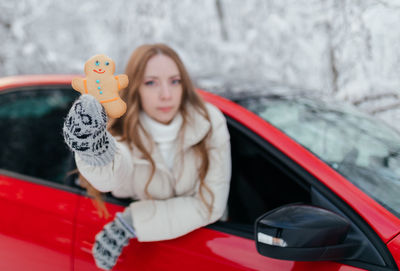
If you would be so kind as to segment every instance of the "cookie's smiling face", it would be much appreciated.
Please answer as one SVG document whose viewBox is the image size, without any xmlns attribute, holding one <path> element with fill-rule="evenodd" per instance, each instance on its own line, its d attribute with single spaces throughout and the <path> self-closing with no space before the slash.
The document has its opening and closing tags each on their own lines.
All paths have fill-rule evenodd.
<svg viewBox="0 0 400 271">
<path fill-rule="evenodd" d="M 101 75 L 111 76 L 114 74 L 115 70 L 115 63 L 108 57 L 106 55 L 100 54 L 101 55 L 96 55 L 90 58 L 85 64 L 85 66 L 84 70 L 86 75 L 98 76 Z"/>
</svg>

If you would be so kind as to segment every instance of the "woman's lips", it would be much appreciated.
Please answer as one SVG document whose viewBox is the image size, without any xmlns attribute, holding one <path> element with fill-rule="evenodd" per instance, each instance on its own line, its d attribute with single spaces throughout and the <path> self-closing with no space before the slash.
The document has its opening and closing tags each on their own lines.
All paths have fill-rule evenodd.
<svg viewBox="0 0 400 271">
<path fill-rule="evenodd" d="M 169 107 L 158 107 L 157 109 L 165 113 L 167 113 L 171 111 L 173 107 L 171 106 Z"/>
</svg>

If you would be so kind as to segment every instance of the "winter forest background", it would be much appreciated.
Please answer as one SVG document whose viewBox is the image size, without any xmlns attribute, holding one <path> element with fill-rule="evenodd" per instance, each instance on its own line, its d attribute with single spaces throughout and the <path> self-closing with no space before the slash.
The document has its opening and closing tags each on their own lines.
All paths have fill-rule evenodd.
<svg viewBox="0 0 400 271">
<path fill-rule="evenodd" d="M 384 120 L 400 130 L 400 0 L 200 0 L 134 0 L 114 1 L 106 0 L 88 1 L 20 0 L 16 1 L 0 0 L 0 76 L 49 73 L 83 73 L 83 63 L 94 54 L 105 53 L 117 62 L 117 72 L 123 72 L 126 63 L 134 48 L 144 43 L 164 42 L 177 50 L 199 86 L 216 93 L 227 88 L 255 90 L 268 92 L 272 89 L 279 92 L 304 92 L 327 99 L 334 99 L 352 103 L 364 111 Z"/>
</svg>

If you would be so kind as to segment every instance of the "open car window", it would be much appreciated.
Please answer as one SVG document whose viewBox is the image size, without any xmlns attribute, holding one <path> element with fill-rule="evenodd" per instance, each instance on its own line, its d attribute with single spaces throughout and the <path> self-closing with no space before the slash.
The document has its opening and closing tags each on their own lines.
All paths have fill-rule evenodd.
<svg viewBox="0 0 400 271">
<path fill-rule="evenodd" d="M 298 203 L 311 204 L 311 199 L 310 188 L 292 169 L 276 159 L 275 155 L 283 155 L 275 149 L 268 146 L 269 150 L 265 149 L 266 144 L 262 139 L 254 134 L 247 128 L 233 119 L 227 118 L 228 122 L 228 127 L 231 139 L 232 171 L 232 175 L 227 210 L 227 216 L 219 222 L 220 229 L 243 237 L 253 238 L 254 230 L 254 223 L 259 216 L 278 207 L 291 203 Z"/>
<path fill-rule="evenodd" d="M 77 93 L 68 88 L 52 86 L 44 87 L 10 90 L 0 92 L 0 169 L 17 173 L 58 183 L 62 183 L 70 167 L 68 164 L 70 161 L 71 153 L 63 142 L 62 129 L 63 120 L 72 103 L 77 97 Z"/>
</svg>

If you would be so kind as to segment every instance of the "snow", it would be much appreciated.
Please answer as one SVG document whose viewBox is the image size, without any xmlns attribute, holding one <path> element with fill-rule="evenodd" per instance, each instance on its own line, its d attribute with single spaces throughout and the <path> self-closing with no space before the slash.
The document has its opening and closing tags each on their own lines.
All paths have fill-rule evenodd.
<svg viewBox="0 0 400 271">
<path fill-rule="evenodd" d="M 400 88 L 400 33 L 400 2 L 396 0 L 253 0 L 246 1 L 232 0 L 211 0 L 201 1 L 189 0 L 117 1 L 101 0 L 79 1 L 24 0 L 16 1 L 0 0 L 0 76 L 21 74 L 82 73 L 83 64 L 91 55 L 104 52 L 117 62 L 117 72 L 123 72 L 125 64 L 134 48 L 144 43 L 164 42 L 177 50 L 198 84 L 204 88 L 217 92 L 228 87 L 238 90 L 243 86 L 250 90 L 252 83 L 255 89 L 262 91 L 276 87 L 283 91 L 295 91 L 307 89 L 312 95 L 353 103 L 361 109 L 382 119 L 396 127 L 400 127 L 400 104 L 398 100 Z"/>
</svg>

